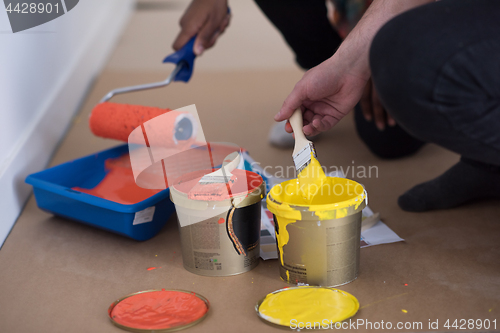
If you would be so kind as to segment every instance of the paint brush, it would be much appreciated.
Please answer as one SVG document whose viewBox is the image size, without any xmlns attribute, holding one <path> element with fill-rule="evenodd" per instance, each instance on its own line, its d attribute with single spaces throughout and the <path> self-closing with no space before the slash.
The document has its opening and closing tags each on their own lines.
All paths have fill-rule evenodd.
<svg viewBox="0 0 500 333">
<path fill-rule="evenodd" d="M 189 191 L 188 196 L 189 199 L 200 200 L 213 200 L 228 193 L 230 194 L 230 189 L 236 180 L 236 176 L 230 173 L 238 166 L 240 160 L 240 156 L 239 152 L 233 152 L 227 156 L 223 161 L 221 168 L 209 174 L 203 176 L 193 188 Z"/>
<path fill-rule="evenodd" d="M 300 109 L 297 109 L 290 118 L 289 121 L 294 133 L 295 137 L 295 145 L 294 150 L 292 154 L 293 159 L 296 169 L 297 175 L 311 163 L 311 152 L 315 158 L 317 157 L 315 149 L 313 143 L 307 139 L 303 132 L 303 124 L 302 113 Z"/>
</svg>

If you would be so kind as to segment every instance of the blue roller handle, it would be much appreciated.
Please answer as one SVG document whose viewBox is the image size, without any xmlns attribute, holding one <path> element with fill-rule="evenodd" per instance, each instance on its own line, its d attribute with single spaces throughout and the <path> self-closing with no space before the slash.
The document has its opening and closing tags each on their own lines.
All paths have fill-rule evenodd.
<svg viewBox="0 0 500 333">
<path fill-rule="evenodd" d="M 196 57 L 193 51 L 195 39 L 196 39 L 197 35 L 193 36 L 181 49 L 176 52 L 172 54 L 167 56 L 163 61 L 163 63 L 173 63 L 177 65 L 183 62 L 183 65 L 175 77 L 173 81 L 181 81 L 188 82 L 192 75 L 194 67 L 194 61 Z M 231 12 L 230 7 L 228 7 L 227 13 L 230 14 Z"/>
<path fill-rule="evenodd" d="M 192 75 L 194 67 L 194 61 L 196 57 L 193 51 L 194 41 L 195 43 L 196 36 L 194 36 L 179 50 L 172 54 L 167 56 L 163 61 L 163 63 L 173 63 L 179 65 L 181 62 L 183 65 L 179 71 L 175 76 L 174 81 L 181 81 L 188 82 Z"/>
</svg>

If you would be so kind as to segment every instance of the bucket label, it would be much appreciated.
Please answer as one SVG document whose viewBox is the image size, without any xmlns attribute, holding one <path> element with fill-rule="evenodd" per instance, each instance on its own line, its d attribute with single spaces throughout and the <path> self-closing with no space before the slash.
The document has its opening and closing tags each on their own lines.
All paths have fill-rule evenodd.
<svg viewBox="0 0 500 333">
<path fill-rule="evenodd" d="M 151 222 L 153 219 L 155 211 L 155 206 L 153 206 L 145 209 L 141 211 L 135 213 L 134 219 L 133 221 L 133 225 L 143 224 L 144 223 Z"/>
<path fill-rule="evenodd" d="M 221 263 L 215 258 L 220 257 L 220 253 L 210 253 L 200 252 L 194 251 L 194 264 L 196 269 L 213 270 L 221 270 L 222 268 Z"/>
<path fill-rule="evenodd" d="M 253 250 L 259 246 L 260 234 L 260 222 L 261 212 L 260 205 L 255 204 L 240 208 L 232 208 L 228 213 L 226 220 L 226 230 L 235 250 L 239 255 L 248 256 L 249 252 Z M 259 223 L 252 223 L 249 221 L 259 221 Z"/>
<path fill-rule="evenodd" d="M 194 273 L 205 275 L 220 276 L 238 274 L 250 270 L 258 264 L 260 256 L 260 220 L 261 206 L 260 201 L 245 207 L 237 208 L 233 207 L 222 213 L 198 223 L 182 226 L 180 230 L 184 267 Z M 182 209 L 177 211 L 179 220 L 189 218 Z"/>
<path fill-rule="evenodd" d="M 350 282 L 358 276 L 359 258 L 361 211 L 359 213 L 338 219 L 324 220 L 319 223 L 313 220 L 298 221 L 286 225 L 289 238 L 288 242 L 283 247 L 283 256 L 284 262 L 280 266 L 280 276 L 286 282 L 295 284 L 300 283 L 315 285 L 335 286 Z M 278 234 L 283 225 L 280 225 L 281 217 L 275 217 L 276 230 Z"/>
</svg>

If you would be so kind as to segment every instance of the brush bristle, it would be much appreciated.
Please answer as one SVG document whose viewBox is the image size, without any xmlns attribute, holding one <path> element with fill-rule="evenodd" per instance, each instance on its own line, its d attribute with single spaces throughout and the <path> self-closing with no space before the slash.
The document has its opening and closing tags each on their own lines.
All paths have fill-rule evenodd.
<svg viewBox="0 0 500 333">
<path fill-rule="evenodd" d="M 311 153 L 315 158 L 317 157 L 315 149 L 313 143 L 309 142 L 309 144 L 305 146 L 294 156 L 293 155 L 293 159 L 297 173 L 298 174 L 310 164 L 311 160 Z"/>
</svg>

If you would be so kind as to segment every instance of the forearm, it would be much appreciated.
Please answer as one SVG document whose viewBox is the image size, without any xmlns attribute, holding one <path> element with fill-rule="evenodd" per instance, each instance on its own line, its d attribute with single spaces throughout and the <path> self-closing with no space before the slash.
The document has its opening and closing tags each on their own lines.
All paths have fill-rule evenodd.
<svg viewBox="0 0 500 333">
<path fill-rule="evenodd" d="M 350 74 L 367 80 L 371 76 L 368 59 L 370 46 L 375 35 L 384 24 L 394 17 L 408 10 L 433 1 L 435 0 L 374 0 L 362 18 L 329 61 L 339 62 L 345 65 L 349 70 Z"/>
</svg>

